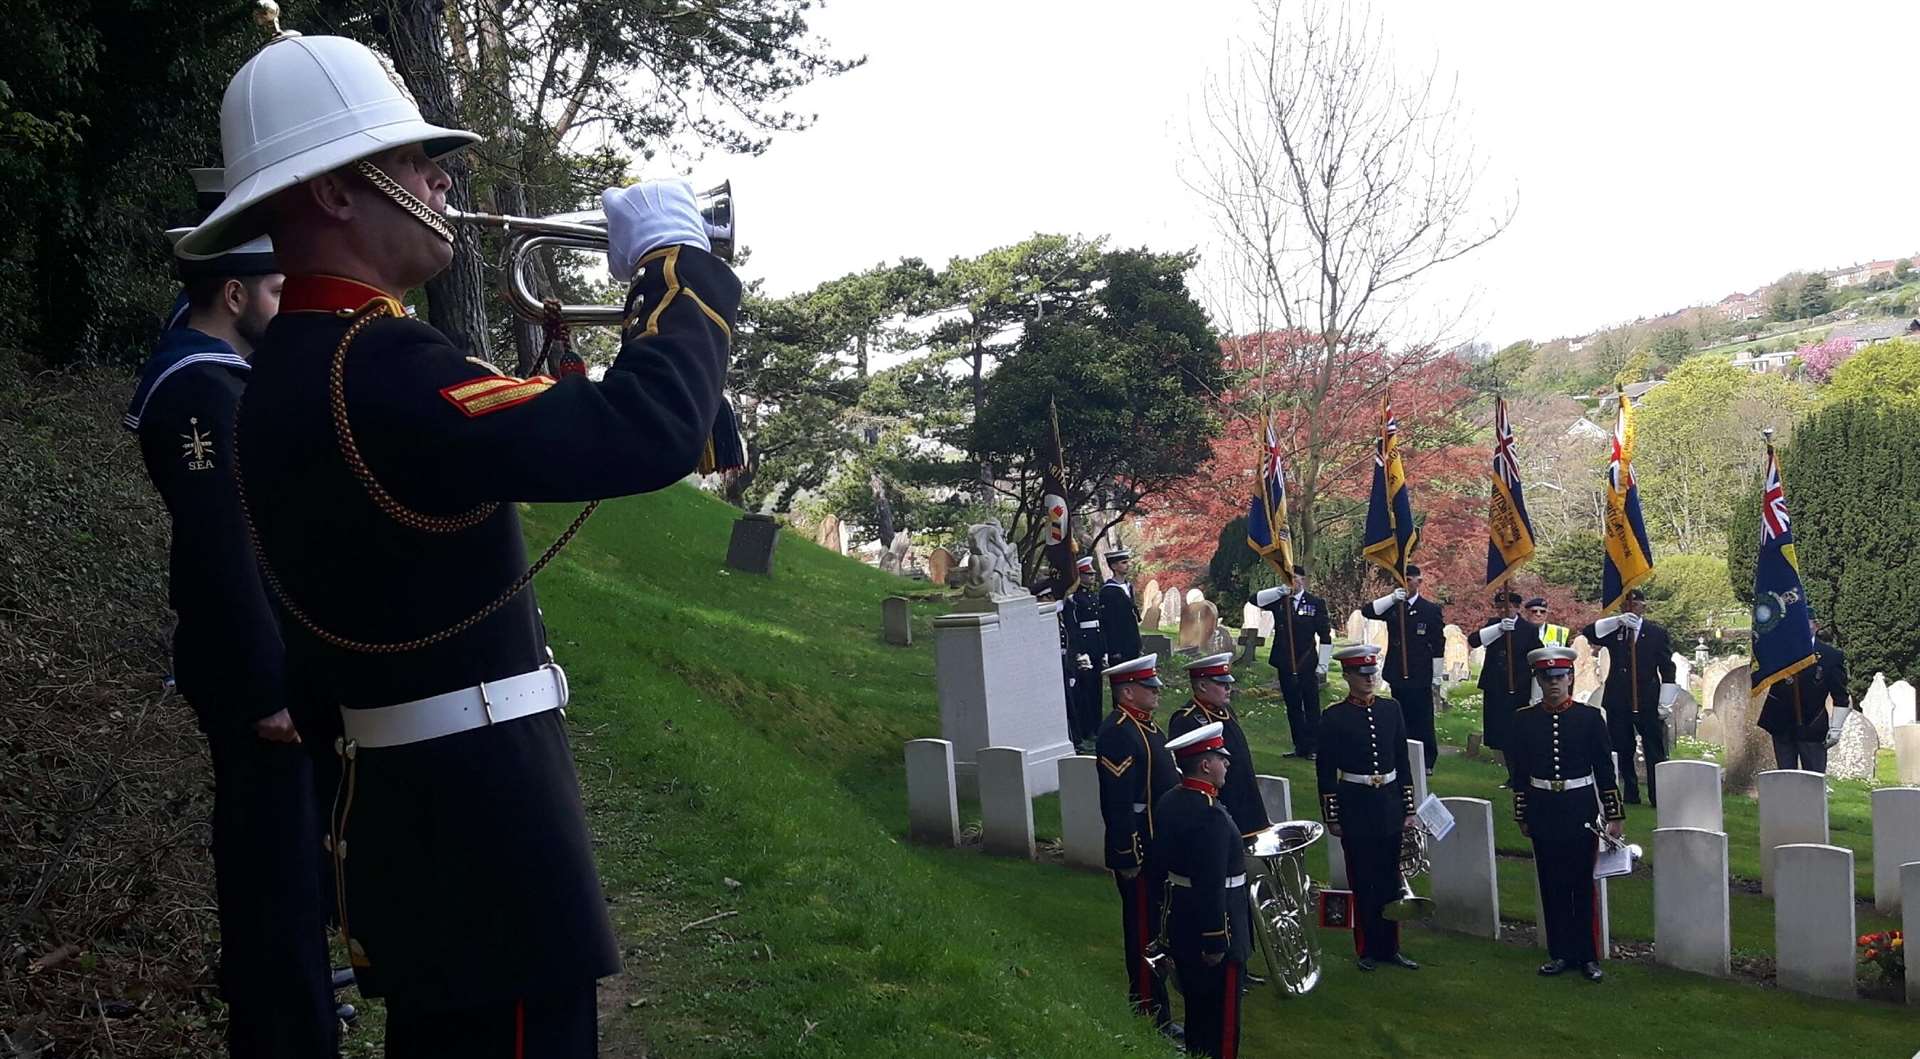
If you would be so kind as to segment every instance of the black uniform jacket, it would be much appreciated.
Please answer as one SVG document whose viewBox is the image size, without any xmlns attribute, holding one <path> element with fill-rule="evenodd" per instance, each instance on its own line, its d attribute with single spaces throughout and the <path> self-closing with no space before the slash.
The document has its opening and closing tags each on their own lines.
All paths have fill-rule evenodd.
<svg viewBox="0 0 1920 1059">
<path fill-rule="evenodd" d="M 1381 677 L 1390 683 L 1412 680 L 1430 682 L 1433 674 L 1433 660 L 1444 657 L 1445 649 L 1443 611 L 1438 604 L 1421 596 L 1391 603 L 1384 614 L 1373 615 L 1387 625 L 1388 645 Z"/>
<path fill-rule="evenodd" d="M 1168 738 L 1177 738 L 1208 723 L 1219 722 L 1223 725 L 1224 748 L 1232 759 L 1224 785 L 1216 794 L 1217 799 L 1224 805 L 1243 837 L 1250 836 L 1272 825 L 1260 794 L 1252 755 L 1243 730 L 1230 707 L 1216 711 L 1195 700 L 1190 700 L 1169 719 Z"/>
<path fill-rule="evenodd" d="M 1597 708 L 1572 701 L 1563 710 L 1552 713 L 1543 703 L 1518 709 L 1504 750 L 1513 791 L 1515 820 L 1533 837 L 1574 837 L 1603 814 L 1607 820 L 1625 820 L 1625 811 L 1619 795 L 1606 721 Z M 1558 791 L 1538 788 L 1530 781 L 1535 778 L 1550 782 L 1573 780 L 1592 774 L 1594 785 Z"/>
<path fill-rule="evenodd" d="M 1125 707 L 1116 707 L 1102 722 L 1096 740 L 1101 809 L 1106 833 L 1105 866 L 1116 871 L 1142 868 L 1155 830 L 1154 808 L 1158 798 L 1177 783 L 1179 778 L 1172 756 L 1165 746 L 1165 736 L 1148 714 L 1139 714 Z"/>
<path fill-rule="evenodd" d="M 1803 741 L 1824 740 L 1828 734 L 1829 716 L 1826 707 L 1829 696 L 1836 710 L 1851 706 L 1845 655 L 1839 648 L 1824 642 L 1815 642 L 1816 661 L 1793 676 L 1770 686 L 1757 726 L 1775 736 Z"/>
<path fill-rule="evenodd" d="M 308 741 L 339 730 L 338 710 L 392 705 L 536 670 L 550 660 L 532 592 L 523 589 L 470 625 L 459 625 L 500 599 L 528 566 L 515 501 L 574 501 L 658 490 L 693 470 L 717 413 L 740 286 L 724 263 L 697 248 L 673 247 L 648 256 L 630 292 L 621 352 L 602 380 L 511 379 L 461 355 L 436 329 L 406 318 L 378 292 L 347 280 L 290 275 L 237 422 L 242 484 L 286 621 L 289 681 Z M 562 715 L 552 712 L 415 744 L 359 751 L 334 825 L 349 846 L 341 866 L 350 938 L 365 951 L 360 986 L 371 995 L 405 994 L 421 1005 L 469 1006 L 605 976 L 619 966 L 588 835 Z M 307 622 L 333 636 L 380 643 L 439 637 L 420 649 L 376 654 L 334 645 Z M 333 414 L 329 368 L 348 328 L 362 324 L 338 379 L 346 429 Z"/>
<path fill-rule="evenodd" d="M 1070 668 L 1076 666 L 1075 656 L 1084 654 L 1094 669 L 1104 668 L 1106 655 L 1101 625 L 1102 611 L 1099 592 L 1083 586 L 1069 596 L 1062 608 L 1062 614 L 1066 629 Z"/>
<path fill-rule="evenodd" d="M 1165 878 L 1167 937 L 1174 958 L 1183 962 L 1216 953 L 1244 962 L 1250 955 L 1251 924 L 1243 846 L 1232 820 L 1211 785 L 1197 779 L 1185 778 L 1156 802 L 1156 831 L 1149 858 L 1153 875 Z"/>
<path fill-rule="evenodd" d="M 1644 620 L 1637 636 L 1625 625 L 1617 626 L 1610 636 L 1599 637 L 1593 623 L 1580 630 L 1595 649 L 1605 646 L 1610 651 L 1602 702 L 1610 718 L 1619 704 L 1626 703 L 1632 712 L 1654 711 L 1658 708 L 1660 684 L 1674 682 L 1677 670 L 1672 659 L 1673 652 L 1666 629 L 1656 623 Z"/>
<path fill-rule="evenodd" d="M 1532 676 L 1526 654 L 1543 646 L 1538 625 L 1516 618 L 1514 629 L 1501 635 L 1490 643 L 1482 643 L 1481 629 L 1501 623 L 1503 617 L 1493 616 L 1483 621 L 1480 626 L 1468 632 L 1467 639 L 1470 647 L 1486 649 L 1478 684 L 1484 693 L 1497 693 L 1524 698 L 1530 697 Z"/>
<path fill-rule="evenodd" d="M 250 374 L 249 365 L 225 341 L 182 326 L 162 333 L 123 422 L 137 433 L 146 470 L 173 520 L 169 559 L 169 603 L 178 618 L 174 634 L 173 663 L 177 687 L 194 709 L 202 731 L 245 732 L 253 722 L 285 709 L 284 647 L 247 535 L 232 474 L 234 416 Z"/>
<path fill-rule="evenodd" d="M 1350 697 L 1322 712 L 1316 762 L 1317 778 L 1323 821 L 1341 828 L 1343 836 L 1374 837 L 1403 831 L 1404 818 L 1415 811 L 1405 723 L 1398 702 L 1378 696 L 1363 704 Z M 1339 779 L 1339 772 L 1368 776 L 1394 773 L 1394 779 L 1379 786 Z"/>
<path fill-rule="evenodd" d="M 1117 580 L 1109 579 L 1101 587 L 1099 594 L 1099 619 L 1107 657 L 1113 663 L 1130 660 L 1142 655 L 1139 615 L 1128 587 Z"/>
<path fill-rule="evenodd" d="M 1324 599 L 1310 593 L 1302 595 L 1288 594 L 1262 608 L 1275 614 L 1275 634 L 1269 661 L 1272 666 L 1283 673 L 1293 674 L 1318 669 L 1317 640 L 1331 645 L 1334 641 L 1329 618 L 1329 609 Z"/>
</svg>

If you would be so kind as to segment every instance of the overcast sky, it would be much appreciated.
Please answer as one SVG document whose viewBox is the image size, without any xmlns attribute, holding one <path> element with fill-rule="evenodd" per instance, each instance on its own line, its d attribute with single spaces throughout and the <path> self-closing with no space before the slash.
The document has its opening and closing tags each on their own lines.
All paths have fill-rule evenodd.
<svg viewBox="0 0 1920 1059">
<path fill-rule="evenodd" d="M 1457 74 L 1466 127 L 1486 161 L 1486 190 L 1518 194 L 1519 215 L 1505 236 L 1444 272 L 1425 296 L 1449 308 L 1471 305 L 1465 336 L 1493 343 L 1569 335 L 1754 288 L 1793 268 L 1823 268 L 1920 250 L 1920 206 L 1912 189 L 1920 172 L 1919 87 L 1920 2 L 1839 0 L 1822 4 L 1688 0 L 1577 5 L 1524 0 L 1384 0 L 1376 4 L 1402 61 Z M 1110 235 L 1118 245 L 1206 249 L 1212 228 L 1177 172 L 1203 85 L 1237 34 L 1253 27 L 1248 0 L 960 0 L 833 0 L 813 21 L 842 54 L 866 53 L 866 67 L 799 93 L 793 107 L 820 115 L 812 129 L 779 138 L 762 158 L 706 158 L 694 179 L 733 178 L 752 259 L 744 271 L 780 294 L 905 255 L 937 265 L 1045 230 Z"/>
</svg>

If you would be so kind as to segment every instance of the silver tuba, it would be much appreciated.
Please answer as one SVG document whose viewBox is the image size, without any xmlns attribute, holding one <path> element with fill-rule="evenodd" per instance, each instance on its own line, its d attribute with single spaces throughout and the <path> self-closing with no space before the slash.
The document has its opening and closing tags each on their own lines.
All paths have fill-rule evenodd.
<svg viewBox="0 0 1920 1059">
<path fill-rule="evenodd" d="M 1275 824 L 1253 835 L 1249 851 L 1255 863 L 1249 890 L 1253 933 L 1264 956 L 1270 979 L 1284 995 L 1301 996 L 1315 988 L 1320 976 L 1320 949 L 1313 881 L 1306 870 L 1306 851 L 1326 833 L 1322 823 L 1298 820 Z"/>
<path fill-rule="evenodd" d="M 1411 880 L 1430 871 L 1431 861 L 1428 846 L 1428 833 L 1423 826 L 1417 824 L 1403 832 L 1403 841 L 1400 859 L 1400 894 L 1385 906 L 1381 916 L 1389 921 L 1398 922 L 1425 920 L 1433 914 L 1434 906 L 1431 899 L 1418 896 L 1412 889 Z"/>
</svg>

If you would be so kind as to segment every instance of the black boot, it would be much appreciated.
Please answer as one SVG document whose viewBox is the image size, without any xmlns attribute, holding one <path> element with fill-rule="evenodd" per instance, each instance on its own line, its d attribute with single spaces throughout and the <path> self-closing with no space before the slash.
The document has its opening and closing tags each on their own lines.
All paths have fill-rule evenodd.
<svg viewBox="0 0 1920 1059">
<path fill-rule="evenodd" d="M 1555 958 L 1550 960 L 1538 968 L 1538 974 L 1542 976 L 1556 976 L 1568 970 L 1571 965 L 1570 961 Z"/>
</svg>

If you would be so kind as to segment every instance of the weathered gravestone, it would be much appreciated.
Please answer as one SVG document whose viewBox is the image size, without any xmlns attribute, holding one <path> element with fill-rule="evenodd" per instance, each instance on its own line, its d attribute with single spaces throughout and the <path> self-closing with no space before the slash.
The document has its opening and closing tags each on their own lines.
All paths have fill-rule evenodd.
<svg viewBox="0 0 1920 1059">
<path fill-rule="evenodd" d="M 950 576 L 957 567 L 957 560 L 953 552 L 943 546 L 935 548 L 929 556 L 928 561 L 929 580 L 932 584 L 943 587 L 948 585 Z"/>
<path fill-rule="evenodd" d="M 1364 642 L 1384 648 L 1388 642 L 1388 635 L 1387 626 L 1384 621 L 1376 619 L 1366 619 L 1365 624 Z"/>
<path fill-rule="evenodd" d="M 1257 628 L 1251 627 L 1243 627 L 1236 643 L 1238 649 L 1233 663 L 1239 665 L 1257 661 L 1259 649 L 1261 645 L 1261 637 Z"/>
<path fill-rule="evenodd" d="M 1871 779 L 1875 774 L 1877 766 L 1877 754 L 1881 746 L 1878 732 L 1874 725 L 1851 719 L 1844 728 L 1840 741 L 1829 752 L 1827 775 L 1839 779 Z"/>
<path fill-rule="evenodd" d="M 1170 658 L 1173 652 L 1173 642 L 1172 638 L 1162 633 L 1143 633 L 1141 640 L 1141 649 L 1144 654 L 1153 654 L 1160 658 L 1163 665 Z"/>
<path fill-rule="evenodd" d="M 1920 785 L 1920 724 L 1900 726 L 1894 730 L 1894 745 L 1899 782 L 1904 785 Z"/>
<path fill-rule="evenodd" d="M 1276 625 L 1276 619 L 1274 611 L 1264 608 L 1254 608 L 1257 612 L 1254 619 L 1254 624 L 1263 638 L 1272 639 Z"/>
<path fill-rule="evenodd" d="M 1051 793 L 1058 778 L 1054 759 L 1074 753 L 1068 737 L 1058 635 L 1057 604 L 1038 605 L 1031 595 L 1021 591 L 984 597 L 968 596 L 955 611 L 932 619 L 935 680 L 943 737 L 954 744 L 956 776 L 962 795 L 977 793 L 977 752 L 984 747 L 1023 747 L 1027 755 L 1027 786 L 1032 795 Z"/>
<path fill-rule="evenodd" d="M 1599 662 L 1594 648 L 1583 635 L 1576 635 L 1570 645 L 1575 652 L 1573 663 L 1574 686 L 1571 697 L 1584 702 L 1588 700 L 1591 694 L 1602 686 L 1598 668 Z"/>
<path fill-rule="evenodd" d="M 1791 843 L 1776 849 L 1775 926 L 1776 983 L 1782 989 L 1847 1000 L 1855 997 L 1855 917 L 1853 851 L 1820 843 Z"/>
<path fill-rule="evenodd" d="M 1916 716 L 1916 691 L 1913 685 L 1902 679 L 1888 686 L 1889 696 L 1892 702 L 1891 723 L 1894 728 L 1909 724 L 1920 723 L 1920 716 Z M 1891 740 L 1882 740 L 1884 745 Z"/>
<path fill-rule="evenodd" d="M 779 525 L 774 516 L 749 512 L 734 521 L 725 563 L 729 568 L 745 572 L 765 575 L 770 574 L 773 557 L 779 537 Z"/>
<path fill-rule="evenodd" d="M 1443 664 L 1447 680 L 1456 683 L 1464 681 L 1470 676 L 1471 651 L 1465 634 L 1458 625 L 1448 624 L 1442 629 L 1445 643 Z"/>
<path fill-rule="evenodd" d="M 1674 759 L 1661 762 L 1655 767 L 1658 788 L 1661 793 L 1660 803 L 1656 810 L 1657 827 L 1663 829 L 1695 829 L 1718 832 L 1724 831 L 1724 814 L 1722 798 L 1722 771 L 1719 765 L 1699 760 Z"/>
<path fill-rule="evenodd" d="M 1675 652 L 1670 656 L 1676 670 L 1675 682 L 1682 690 L 1690 692 L 1693 688 L 1692 677 L 1693 664 L 1689 656 Z"/>
<path fill-rule="evenodd" d="M 1700 715 L 1696 731 L 1696 738 L 1711 745 L 1724 748 L 1726 740 L 1724 726 L 1724 719 L 1710 710 L 1704 710 Z"/>
<path fill-rule="evenodd" d="M 1728 792 L 1743 793 L 1753 789 L 1756 775 L 1775 764 L 1770 736 L 1756 725 L 1760 708 L 1752 702 L 1749 666 L 1741 666 L 1727 673 L 1716 687 L 1713 707 L 1723 726 L 1726 751 L 1723 760 L 1725 768 L 1724 783 Z"/>
<path fill-rule="evenodd" d="M 1273 822 L 1278 823 L 1293 820 L 1290 783 L 1288 778 L 1263 774 L 1256 776 L 1257 785 L 1267 816 Z"/>
<path fill-rule="evenodd" d="M 1874 899 L 1876 911 L 1889 915 L 1901 912 L 1900 870 L 1902 865 L 1920 860 L 1920 787 L 1887 787 L 1871 792 L 1873 852 Z"/>
<path fill-rule="evenodd" d="M 1446 838 L 1429 844 L 1435 927 L 1496 940 L 1499 935 L 1498 890 L 1494 844 L 1495 836 L 1491 801 L 1451 796 L 1440 800 L 1454 815 L 1455 825 Z"/>
<path fill-rule="evenodd" d="M 1893 701 L 1884 674 L 1876 672 L 1872 681 L 1859 703 L 1860 712 L 1879 732 L 1884 743 L 1892 743 L 1893 715 Z"/>
<path fill-rule="evenodd" d="M 1177 629 L 1182 621 L 1184 606 L 1180 590 L 1176 587 L 1169 587 L 1162 595 L 1160 602 L 1162 621 L 1155 629 L 1171 626 Z"/>
<path fill-rule="evenodd" d="M 842 524 L 836 515 L 829 513 L 823 519 L 816 532 L 815 543 L 837 554 L 845 554 Z"/>
<path fill-rule="evenodd" d="M 1655 951 L 1656 962 L 1688 971 L 1725 977 L 1731 974 L 1731 948 L 1728 837 L 1721 831 L 1698 828 L 1662 826 L 1653 832 Z"/>
<path fill-rule="evenodd" d="M 1070 865 L 1096 870 L 1104 869 L 1105 830 L 1100 804 L 1097 759 L 1091 755 L 1073 755 L 1058 759 L 1060 804 L 1065 861 Z"/>
<path fill-rule="evenodd" d="M 1349 614 L 1344 627 L 1346 643 L 1355 644 L 1366 642 L 1368 621 L 1361 611 L 1356 609 Z"/>
<path fill-rule="evenodd" d="M 1162 618 L 1159 604 L 1157 603 L 1145 609 L 1140 618 L 1140 627 L 1143 631 L 1158 630 L 1162 625 Z"/>
<path fill-rule="evenodd" d="M 1154 608 L 1161 603 L 1163 594 L 1162 587 L 1157 579 L 1150 579 L 1141 595 L 1140 602 L 1143 609 Z"/>
<path fill-rule="evenodd" d="M 1184 602 L 1188 605 L 1193 605 L 1203 601 L 1205 597 L 1203 592 L 1198 588 L 1189 588 L 1186 593 Z"/>
<path fill-rule="evenodd" d="M 982 814 L 983 846 L 988 853 L 1033 859 L 1035 853 L 1031 799 L 1028 792 L 1025 752 L 1019 747 L 986 747 L 977 752 L 980 806 Z"/>
<path fill-rule="evenodd" d="M 958 845 L 959 829 L 952 743 L 939 739 L 916 739 L 905 742 L 905 757 L 909 805 L 909 840 L 947 847 Z"/>
<path fill-rule="evenodd" d="M 1700 721 L 1700 706 L 1689 689 L 1682 687 L 1678 692 L 1668 720 L 1669 740 L 1669 749 L 1673 744 L 1675 737 L 1697 737 Z"/>
<path fill-rule="evenodd" d="M 1778 877 L 1777 854 L 1779 847 L 1798 844 L 1823 844 L 1829 840 L 1827 795 L 1824 774 L 1803 770 L 1765 770 L 1757 775 L 1760 844 L 1763 894 L 1774 894 Z"/>
<path fill-rule="evenodd" d="M 894 596 L 883 599 L 883 630 L 885 642 L 891 645 L 910 646 L 912 641 L 910 601 L 903 597 Z"/>
<path fill-rule="evenodd" d="M 1210 642 L 1218 623 L 1217 608 L 1210 602 L 1203 599 L 1189 603 L 1184 609 L 1180 625 L 1180 636 L 1177 647 L 1181 650 L 1196 650 L 1205 648 Z"/>
<path fill-rule="evenodd" d="M 1702 667 L 1702 689 L 1700 699 L 1703 708 L 1710 711 L 1716 709 L 1718 701 L 1719 687 L 1728 675 L 1748 664 L 1746 660 L 1735 655 L 1711 660 Z M 1724 717 L 1721 724 L 1724 728 Z M 1726 745 L 1722 742 L 1716 745 Z"/>
</svg>

